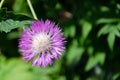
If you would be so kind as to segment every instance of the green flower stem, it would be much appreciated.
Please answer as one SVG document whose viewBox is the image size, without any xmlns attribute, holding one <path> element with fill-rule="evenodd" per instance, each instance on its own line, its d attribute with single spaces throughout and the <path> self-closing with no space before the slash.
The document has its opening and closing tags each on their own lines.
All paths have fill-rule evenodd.
<svg viewBox="0 0 120 80">
<path fill-rule="evenodd" d="M 1 0 L 0 5 L 0 10 L 3 4 L 4 0 Z"/>
<path fill-rule="evenodd" d="M 27 0 L 27 2 L 29 6 L 31 11 L 34 18 L 34 19 L 38 20 L 38 19 L 35 12 L 31 3 L 30 0 Z"/>
</svg>

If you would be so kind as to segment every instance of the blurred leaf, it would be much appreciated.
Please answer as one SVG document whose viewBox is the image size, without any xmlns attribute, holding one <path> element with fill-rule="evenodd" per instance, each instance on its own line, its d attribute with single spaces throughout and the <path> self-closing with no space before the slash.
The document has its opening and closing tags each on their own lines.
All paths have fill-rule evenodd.
<svg viewBox="0 0 120 80">
<path fill-rule="evenodd" d="M 101 6 L 100 8 L 102 12 L 106 12 L 110 10 L 107 6 Z"/>
<path fill-rule="evenodd" d="M 67 63 L 68 65 L 73 66 L 79 61 L 84 51 L 84 48 L 82 47 L 78 47 L 77 39 L 76 41 L 75 39 L 69 49 L 67 56 Z"/>
<path fill-rule="evenodd" d="M 26 0 L 15 0 L 14 5 L 13 3 L 13 7 L 12 7 L 14 12 L 23 13 L 27 13 L 28 12 L 28 8 L 26 7 L 28 7 L 27 2 Z"/>
<path fill-rule="evenodd" d="M 119 76 L 120 78 L 120 73 L 117 73 L 113 75 L 112 80 L 118 80 Z"/>
<path fill-rule="evenodd" d="M 6 58 L 3 56 L 1 52 L 0 53 L 0 70 L 3 66 L 4 67 L 5 62 Z"/>
<path fill-rule="evenodd" d="M 69 25 L 69 33 L 70 37 L 74 37 L 75 35 L 76 30 L 75 27 L 76 29 L 75 25 L 71 25 L 70 27 Z"/>
<path fill-rule="evenodd" d="M 118 30 L 120 31 L 120 21 L 117 25 Z"/>
<path fill-rule="evenodd" d="M 110 49 L 113 50 L 113 48 L 115 40 L 115 34 L 113 33 L 109 33 L 108 38 L 107 36 L 107 41 Z"/>
<path fill-rule="evenodd" d="M 97 19 L 96 24 L 108 23 L 119 22 L 120 22 L 120 19 L 114 18 L 113 19 L 111 18 L 107 19 L 109 18 L 102 18 L 98 20 Z"/>
<path fill-rule="evenodd" d="M 73 80 L 81 80 L 78 78 L 80 77 L 76 75 L 76 77 L 75 75 Z"/>
<path fill-rule="evenodd" d="M 20 38 L 18 37 L 20 36 L 19 32 L 15 31 L 13 32 L 8 33 L 7 37 L 9 40 L 14 39 Z"/>
<path fill-rule="evenodd" d="M 59 74 L 61 71 L 61 62 L 59 61 L 58 63 L 57 61 L 53 64 L 55 65 L 39 68 L 41 67 L 33 67 L 33 71 L 36 77 L 35 76 L 35 80 L 53 80 L 52 77 L 55 77 L 56 79 L 54 80 L 58 80 L 57 79 L 59 75 Z M 45 78 L 46 76 L 47 78 L 48 79 Z M 57 78 L 56 78 L 56 77 L 57 77 Z"/>
<path fill-rule="evenodd" d="M 108 44 L 110 49 L 113 50 L 113 48 L 115 40 L 115 36 L 120 37 L 120 32 L 118 28 L 117 29 L 117 25 L 113 25 L 108 29 L 110 29 L 107 39 Z"/>
<path fill-rule="evenodd" d="M 120 37 L 120 30 L 116 27 L 119 25 L 113 25 L 111 28 L 111 29 L 110 33 L 114 33 L 116 35 L 114 36 Z"/>
<path fill-rule="evenodd" d="M 50 75 L 54 73 L 56 74 L 60 71 L 61 63 L 59 61 L 59 64 L 56 60 L 56 64 L 55 62 L 53 66 L 49 66 L 45 68 L 43 66 L 42 68 L 36 67 L 33 68 L 34 72 L 37 73 L 42 74 L 38 76 L 46 75 Z"/>
<path fill-rule="evenodd" d="M 105 53 L 101 52 L 99 52 L 94 55 L 96 56 L 91 56 L 89 59 L 85 68 L 85 71 L 89 71 L 91 69 L 99 63 L 100 63 L 102 66 L 105 60 Z"/>
<path fill-rule="evenodd" d="M 120 10 L 120 4 L 118 2 L 117 5 L 116 5 L 119 10 Z"/>
<path fill-rule="evenodd" d="M 94 48 L 93 46 L 89 46 L 87 50 L 88 54 L 91 55 L 93 54 Z"/>
<path fill-rule="evenodd" d="M 64 76 L 60 76 L 60 78 L 59 76 L 57 80 L 66 80 L 66 77 Z"/>
<path fill-rule="evenodd" d="M 108 33 L 110 28 L 110 26 L 111 25 L 107 24 L 101 28 L 98 33 L 98 37 L 100 37 L 100 36 Z"/>
<path fill-rule="evenodd" d="M 69 37 L 74 37 L 76 32 L 76 26 L 74 25 L 70 25 L 66 27 L 68 28 L 65 29 L 65 37 L 71 36 Z"/>
<path fill-rule="evenodd" d="M 17 28 L 21 26 L 24 26 L 26 24 L 30 24 L 32 22 L 30 21 L 15 21 L 11 19 L 9 19 L 5 21 L 1 21 L 0 24 L 0 31 L 2 31 L 6 32 L 6 33 L 11 31 L 13 29 Z"/>
<path fill-rule="evenodd" d="M 1 67 L 0 72 L 0 80 L 33 80 L 33 74 L 31 74 L 31 72 L 29 70 L 29 66 L 21 61 L 17 59 L 10 59 L 9 61 L 5 62 L 4 66 Z"/>
<path fill-rule="evenodd" d="M 90 57 L 85 68 L 85 71 L 88 71 L 94 67 L 97 63 L 97 61 L 93 58 L 95 57 Z"/>
<path fill-rule="evenodd" d="M 116 25 L 111 25 L 113 24 L 109 25 L 111 24 L 107 24 L 100 29 L 98 33 L 98 37 L 102 36 L 100 35 L 108 34 L 107 40 L 109 48 L 111 49 L 109 50 L 113 50 L 113 48 L 115 40 L 115 36 L 120 37 L 120 34 L 119 23 Z"/>
<path fill-rule="evenodd" d="M 48 76 L 49 72 L 53 73 L 52 72 L 50 69 L 46 68 L 33 67 L 33 71 L 35 75 L 35 80 L 49 80 L 50 77 Z"/>
<path fill-rule="evenodd" d="M 120 31 L 119 33 L 120 29 L 119 24 L 120 26 L 119 22 L 117 25 L 107 24 L 100 29 L 98 33 L 98 37 L 100 37 L 102 35 L 109 33 L 113 33 L 117 36 L 120 37 Z"/>
<path fill-rule="evenodd" d="M 44 75 L 46 76 L 42 76 L 38 78 L 40 79 L 37 80 L 52 80 L 50 76 Z"/>
<path fill-rule="evenodd" d="M 92 29 L 92 24 L 88 22 L 83 20 L 83 21 L 78 22 L 82 25 L 82 36 L 85 40 Z"/>
<path fill-rule="evenodd" d="M 96 60 L 102 65 L 104 64 L 106 53 L 102 52 L 97 52 L 95 58 L 96 56 Z"/>
<path fill-rule="evenodd" d="M 83 37 L 85 40 L 86 38 L 92 29 L 92 27 L 91 23 L 85 22 L 82 27 L 82 31 Z"/>
<path fill-rule="evenodd" d="M 55 7 L 56 10 L 60 10 L 62 7 L 63 6 L 59 3 L 57 3 Z"/>
</svg>

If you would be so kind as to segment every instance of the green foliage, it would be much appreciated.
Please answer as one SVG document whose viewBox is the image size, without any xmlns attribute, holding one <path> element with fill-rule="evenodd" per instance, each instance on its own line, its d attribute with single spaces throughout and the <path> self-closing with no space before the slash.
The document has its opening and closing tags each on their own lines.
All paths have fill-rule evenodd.
<svg viewBox="0 0 120 80">
<path fill-rule="evenodd" d="M 101 28 L 98 33 L 98 37 L 101 37 L 99 36 L 104 35 L 108 33 L 109 32 L 109 28 L 110 26 L 111 25 L 107 24 Z"/>
<path fill-rule="evenodd" d="M 88 71 L 94 67 L 99 63 L 99 64 L 103 65 L 105 60 L 105 53 L 101 52 L 98 52 L 98 54 L 97 52 L 95 56 L 91 56 L 89 59 L 85 68 L 86 71 Z"/>
<path fill-rule="evenodd" d="M 0 61 L 0 63 L 3 65 L 0 65 L 0 80 L 33 80 L 33 76 L 30 72 L 29 69 L 30 67 L 26 64 L 22 62 L 24 61 L 19 60 L 15 58 L 16 59 L 10 59 L 9 61 L 3 60 L 5 61 Z M 2 57 L 1 55 L 1 60 L 4 59 L 3 55 Z"/>
<path fill-rule="evenodd" d="M 84 52 L 84 48 L 80 47 L 77 45 L 77 41 L 75 40 L 73 40 L 73 43 L 71 45 L 69 51 L 68 49 L 68 54 L 66 58 L 67 58 L 67 65 L 72 66 L 73 66 L 78 63 L 78 62 L 82 56 L 83 52 Z"/>
<path fill-rule="evenodd" d="M 3 21 L 10 19 L 17 20 L 21 20 L 19 21 L 24 20 L 31 20 L 32 19 L 28 14 L 22 13 L 16 13 L 12 11 L 8 11 L 7 8 L 3 8 L 1 9 L 0 10 L 0 21 L 1 21 L 5 20 Z"/>
<path fill-rule="evenodd" d="M 20 35 L 21 34 L 16 31 L 15 31 L 13 32 L 8 33 L 7 37 L 10 41 L 11 40 L 19 38 Z"/>
<path fill-rule="evenodd" d="M 76 30 L 75 25 L 70 25 L 66 26 L 69 27 L 65 29 L 65 37 L 74 37 L 75 36 L 75 32 Z"/>
<path fill-rule="evenodd" d="M 115 37 L 120 37 L 120 31 L 118 25 L 119 27 L 119 23 L 115 25 L 111 24 L 107 24 L 100 29 L 98 33 L 98 37 L 100 37 L 102 35 L 108 34 L 107 40 L 109 48 L 112 50 L 113 50 L 115 39 Z"/>
<path fill-rule="evenodd" d="M 15 2 L 13 6 L 13 11 L 21 13 L 26 13 L 28 11 L 28 7 L 26 1 L 24 0 L 15 0 Z M 26 8 L 25 9 L 25 7 L 26 7 Z"/>
<path fill-rule="evenodd" d="M 60 3 L 57 3 L 55 7 L 57 10 L 61 9 L 62 7 Z"/>
<path fill-rule="evenodd" d="M 60 72 L 60 68 L 61 64 L 59 63 L 55 63 L 55 65 L 50 67 L 44 68 L 35 67 L 31 67 L 31 65 L 26 64 L 28 63 L 23 62 L 23 60 L 17 58 L 13 58 L 8 60 L 6 60 L 4 56 L 0 55 L 0 80 L 34 80 L 32 79 L 39 80 L 43 79 L 47 80 L 51 80 L 55 79 L 56 80 L 66 80 L 65 76 L 61 75 L 62 76 L 58 76 L 59 73 L 57 72 Z M 51 77 L 51 74 L 53 78 L 54 79 L 50 79 Z"/>
<path fill-rule="evenodd" d="M 13 29 L 17 28 L 21 26 L 24 26 L 26 24 L 30 24 L 32 22 L 30 21 L 15 21 L 11 19 L 9 19 L 5 21 L 1 21 L 0 24 L 0 31 L 2 31 L 6 32 L 6 33 L 11 31 Z"/>
<path fill-rule="evenodd" d="M 111 50 L 113 50 L 114 43 L 115 39 L 115 34 L 114 33 L 110 33 L 107 38 L 108 44 Z"/>
<path fill-rule="evenodd" d="M 115 18 L 108 18 L 110 19 L 104 18 L 99 19 L 96 23 L 96 24 L 109 23 L 120 22 L 120 19 L 118 18 L 113 19 Z"/>
<path fill-rule="evenodd" d="M 120 73 L 118 73 L 114 75 L 112 79 L 113 80 L 117 80 L 119 78 L 120 74 Z"/>
<path fill-rule="evenodd" d="M 80 22 L 79 22 L 82 28 L 82 38 L 85 40 L 88 36 L 90 32 L 92 29 L 92 24 L 86 21 L 81 20 Z"/>
</svg>

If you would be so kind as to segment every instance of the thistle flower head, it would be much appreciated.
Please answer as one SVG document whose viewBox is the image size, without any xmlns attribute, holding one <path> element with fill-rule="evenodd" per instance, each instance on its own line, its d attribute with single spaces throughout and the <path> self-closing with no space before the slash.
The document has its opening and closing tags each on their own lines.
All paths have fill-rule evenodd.
<svg viewBox="0 0 120 80">
<path fill-rule="evenodd" d="M 25 28 L 23 34 L 22 34 L 20 39 L 19 42 L 19 51 L 23 53 L 22 55 L 23 59 L 25 59 L 27 61 L 31 61 L 32 63 L 32 65 L 36 66 L 40 66 L 40 67 L 44 66 L 44 67 L 50 64 L 53 64 L 53 59 L 57 59 L 60 58 L 62 52 L 64 51 L 65 47 L 64 48 L 65 39 L 63 37 L 63 33 L 62 33 L 60 28 L 58 27 L 59 26 L 54 24 L 56 23 L 49 21 L 51 20 L 46 20 L 45 23 L 42 19 L 41 21 L 33 21 L 35 22 L 31 23 L 30 28 Z"/>
</svg>

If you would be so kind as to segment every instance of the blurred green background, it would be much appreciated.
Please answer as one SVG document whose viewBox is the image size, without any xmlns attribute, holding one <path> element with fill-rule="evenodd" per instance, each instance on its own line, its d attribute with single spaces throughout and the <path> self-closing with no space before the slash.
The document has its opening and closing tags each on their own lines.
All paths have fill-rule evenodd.
<svg viewBox="0 0 120 80">
<path fill-rule="evenodd" d="M 10 32 L 6 33 L 4 32 L 0 32 L 0 80 L 120 80 L 120 0 L 31 0 L 32 3 L 36 13 L 39 19 L 49 19 L 56 22 L 62 29 L 64 33 L 64 37 L 65 37 L 67 41 L 66 45 L 66 49 L 62 56 L 61 60 L 56 60 L 54 65 L 53 66 L 49 66 L 45 68 L 34 67 L 29 63 L 24 62 L 21 58 L 21 53 L 18 52 L 18 40 L 22 31 L 23 28 L 21 27 L 14 29 Z M 1 26 L 3 20 L 7 20 L 9 19 L 22 21 L 27 20 L 33 20 L 31 12 L 29 8 L 26 0 L 5 0 L 4 4 L 3 5 L 3 9 L 0 10 L 0 24 Z"/>
</svg>

